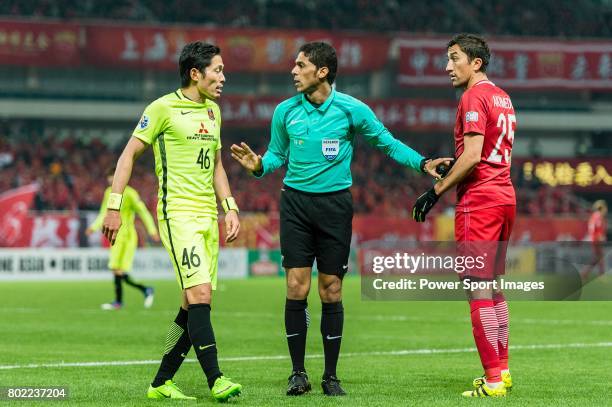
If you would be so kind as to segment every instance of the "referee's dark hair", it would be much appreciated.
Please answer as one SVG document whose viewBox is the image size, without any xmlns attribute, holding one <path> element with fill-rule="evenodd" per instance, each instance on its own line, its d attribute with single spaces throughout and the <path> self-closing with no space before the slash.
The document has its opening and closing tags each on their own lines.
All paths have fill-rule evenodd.
<svg viewBox="0 0 612 407">
<path fill-rule="evenodd" d="M 462 51 L 467 54 L 469 63 L 476 58 L 480 58 L 482 62 L 480 69 L 481 72 L 485 72 L 490 60 L 490 51 L 487 43 L 484 38 L 474 34 L 462 33 L 454 36 L 447 45 L 447 49 L 457 44 Z"/>
<path fill-rule="evenodd" d="M 179 59 L 179 72 L 181 79 L 181 86 L 185 87 L 189 86 L 191 80 L 190 73 L 191 68 L 195 68 L 204 73 L 204 69 L 210 65 L 213 57 L 220 54 L 221 52 L 220 48 L 214 45 L 202 42 L 203 41 L 196 41 L 185 45 L 182 50 Z"/>
<path fill-rule="evenodd" d="M 337 72 L 337 58 L 336 51 L 330 44 L 323 42 L 312 42 L 303 44 L 299 49 L 298 52 L 303 52 L 306 57 L 319 69 L 323 67 L 327 67 L 329 71 L 326 77 L 326 79 L 330 85 L 334 83 Z"/>
</svg>

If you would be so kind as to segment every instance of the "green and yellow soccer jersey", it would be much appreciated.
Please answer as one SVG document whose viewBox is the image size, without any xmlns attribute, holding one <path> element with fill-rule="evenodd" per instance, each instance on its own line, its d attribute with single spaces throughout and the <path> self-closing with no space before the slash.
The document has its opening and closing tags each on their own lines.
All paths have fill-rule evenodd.
<svg viewBox="0 0 612 407">
<path fill-rule="evenodd" d="M 123 234 L 136 234 L 134 223 L 136 213 L 140 217 L 149 235 L 153 235 L 157 233 L 154 220 L 136 190 L 130 186 L 126 186 L 123 195 L 120 212 L 122 222 L 122 226 L 120 232 L 124 231 Z M 99 230 L 102 226 L 106 212 L 108 199 L 111 192 L 111 187 L 108 187 L 105 191 L 99 214 L 90 227 L 93 230 Z"/>
<path fill-rule="evenodd" d="M 219 106 L 210 100 L 200 103 L 192 101 L 185 97 L 179 89 L 152 102 L 145 110 L 134 132 L 133 136 L 153 146 L 155 158 L 155 169 L 159 182 L 158 219 L 167 219 L 183 214 L 189 214 L 193 216 L 204 216 L 217 217 L 217 206 L 213 182 L 216 151 L 221 148 L 220 132 L 221 124 L 221 116 Z"/>
</svg>

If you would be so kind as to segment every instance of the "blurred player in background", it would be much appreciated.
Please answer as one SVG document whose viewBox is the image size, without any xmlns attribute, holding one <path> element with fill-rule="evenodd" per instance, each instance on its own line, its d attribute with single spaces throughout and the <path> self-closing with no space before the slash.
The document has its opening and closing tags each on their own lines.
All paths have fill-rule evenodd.
<svg viewBox="0 0 612 407">
<path fill-rule="evenodd" d="M 115 298 L 114 302 L 102 304 L 102 310 L 114 310 L 121 309 L 123 302 L 123 293 L 122 286 L 123 282 L 141 291 L 145 297 L 144 304 L 145 308 L 151 308 L 154 298 L 154 289 L 135 282 L 131 277 L 129 273 L 132 267 L 134 257 L 138 242 L 138 237 L 134 222 L 136 213 L 139 216 L 152 240 L 159 243 L 159 236 L 152 217 L 136 190 L 126 185 L 123 197 L 120 214 L 124 226 L 117 235 L 115 244 L 111 246 L 108 266 L 114 274 Z M 113 167 L 106 173 L 109 186 L 105 191 L 99 214 L 96 219 L 86 230 L 86 234 L 90 235 L 101 228 L 107 208 L 115 168 Z"/>
<path fill-rule="evenodd" d="M 490 52 L 486 41 L 479 36 L 468 34 L 458 34 L 447 45 L 448 62 L 446 69 L 455 88 L 465 89 L 458 106 L 454 132 L 456 152 L 454 165 L 445 177 L 417 199 L 413 211 L 414 219 L 423 223 L 426 215 L 441 195 L 457 185 L 457 203 L 455 217 L 455 238 L 460 249 L 466 247 L 479 249 L 495 247 L 496 253 L 489 257 L 487 275 L 464 275 L 460 277 L 475 280 L 492 280 L 504 273 L 507 244 L 512 230 L 516 211 L 515 191 L 510 178 L 511 153 L 516 125 L 516 117 L 512 103 L 508 95 L 487 78 L 486 69 L 490 59 Z M 476 389 L 462 393 L 467 397 L 505 396 L 512 385 L 508 364 L 508 307 L 501 290 L 483 289 L 469 293 L 473 334 L 485 373 L 484 377 L 473 380 Z"/>
<path fill-rule="evenodd" d="M 232 156 L 245 168 L 259 178 L 287 164 L 288 168 L 282 189 L 280 208 L 280 242 L 287 283 L 285 314 L 286 336 L 293 367 L 288 382 L 287 395 L 302 395 L 311 389 L 304 363 L 308 323 L 307 298 L 310 288 L 313 263 L 316 259 L 318 273 L 318 290 L 322 304 L 321 331 L 325 360 L 325 366 L 321 386 L 325 395 L 340 396 L 345 394 L 336 373 L 343 330 L 344 312 L 342 301 L 342 279 L 347 271 L 352 231 L 353 201 L 349 188 L 352 184 L 350 165 L 352 159 L 355 134 L 360 134 L 372 145 L 403 165 L 437 177 L 436 166 L 451 159 L 428 160 L 392 136 L 366 104 L 348 95 L 336 91 L 332 86 L 336 77 L 337 61 L 336 51 L 331 45 L 321 42 L 306 43 L 300 48 L 291 73 L 299 94 L 279 104 L 273 113 L 270 145 L 263 158 L 253 152 L 246 143 L 232 146 Z"/>
<path fill-rule="evenodd" d="M 231 193 L 226 173 L 221 160 L 221 117 L 219 107 L 214 101 L 220 97 L 225 81 L 223 61 L 218 47 L 198 41 L 185 45 L 179 58 L 180 88 L 152 102 L 146 109 L 118 161 L 106 217 L 104 221 L 104 233 L 114 245 L 121 222 L 118 210 L 136 158 L 151 144 L 154 150 L 156 174 L 159 180 L 158 218 L 162 241 L 170 256 L 182 293 L 182 303 L 178 313 L 168 332 L 165 350 L 158 372 L 147 392 L 147 398 L 195 399 L 184 394 L 172 380 L 192 345 L 206 377 L 212 396 L 220 402 L 240 394 L 242 386 L 223 376 L 218 365 L 217 348 L 211 320 L 212 291 L 216 290 L 219 248 L 219 230 L 217 220 L 217 198 L 225 211 L 226 241 L 231 242 L 237 238 L 240 226 L 237 205 Z"/>
<path fill-rule="evenodd" d="M 608 210 L 606 201 L 602 200 L 597 200 L 593 205 L 593 211 L 588 222 L 588 240 L 592 242 L 593 254 L 594 255 L 593 262 L 585 268 L 581 274 L 583 281 L 586 281 L 595 267 L 599 266 L 599 275 L 602 276 L 606 273 L 606 265 L 604 259 L 604 243 L 607 238 L 607 212 Z"/>
</svg>

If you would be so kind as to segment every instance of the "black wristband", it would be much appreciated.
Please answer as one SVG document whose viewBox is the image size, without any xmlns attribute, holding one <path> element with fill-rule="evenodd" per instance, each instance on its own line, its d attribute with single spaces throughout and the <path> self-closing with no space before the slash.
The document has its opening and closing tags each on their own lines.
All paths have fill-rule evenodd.
<svg viewBox="0 0 612 407">
<path fill-rule="evenodd" d="M 425 164 L 431 159 L 425 158 L 423 158 L 420 163 L 420 169 L 422 173 L 425 173 Z"/>
</svg>

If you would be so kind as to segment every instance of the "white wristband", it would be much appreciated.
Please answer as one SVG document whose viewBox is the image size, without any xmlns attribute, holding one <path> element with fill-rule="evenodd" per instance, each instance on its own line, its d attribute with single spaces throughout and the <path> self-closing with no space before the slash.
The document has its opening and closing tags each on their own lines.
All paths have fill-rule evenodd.
<svg viewBox="0 0 612 407">
<path fill-rule="evenodd" d="M 107 204 L 107 209 L 116 210 L 120 210 L 121 205 L 122 201 L 122 194 L 114 193 L 110 193 Z"/>
</svg>

